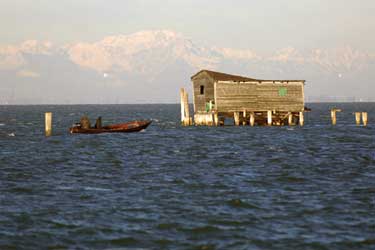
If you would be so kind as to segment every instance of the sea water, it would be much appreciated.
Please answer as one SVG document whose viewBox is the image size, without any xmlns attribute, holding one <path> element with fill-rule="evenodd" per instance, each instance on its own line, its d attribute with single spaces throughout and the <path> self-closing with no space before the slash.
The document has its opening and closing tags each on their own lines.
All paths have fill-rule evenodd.
<svg viewBox="0 0 375 250">
<path fill-rule="evenodd" d="M 375 103 L 337 104 L 307 104 L 313 110 L 305 115 L 305 126 L 281 127 L 180 127 L 180 105 L 138 105 L 0 106 L 0 249 L 341 249 L 375 249 Z M 68 128 L 84 114 L 88 114 L 93 124 L 98 116 L 103 116 L 103 123 L 116 123 L 139 119 L 152 119 L 153 123 L 144 132 L 127 134 L 73 135 L 68 133 Z M 44 134 L 44 112 L 53 112 L 53 136 L 46 138 Z M 369 120 L 368 127 L 355 126 L 354 111 L 368 111 Z M 330 111 L 334 106 L 344 111 L 337 114 L 337 126 L 330 126 Z"/>
</svg>

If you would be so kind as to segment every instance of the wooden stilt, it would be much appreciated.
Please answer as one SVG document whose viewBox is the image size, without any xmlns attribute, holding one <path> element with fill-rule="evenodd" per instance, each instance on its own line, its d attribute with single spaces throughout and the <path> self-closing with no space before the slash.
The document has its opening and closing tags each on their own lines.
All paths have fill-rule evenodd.
<svg viewBox="0 0 375 250">
<path fill-rule="evenodd" d="M 299 115 L 299 122 L 300 126 L 304 126 L 304 112 L 300 112 Z"/>
<path fill-rule="evenodd" d="M 218 114 L 216 111 L 214 114 L 214 124 L 215 126 L 219 126 L 219 119 Z"/>
<path fill-rule="evenodd" d="M 290 112 L 288 112 L 288 124 L 289 126 L 294 125 L 293 120 L 293 114 Z"/>
<path fill-rule="evenodd" d="M 272 111 L 267 111 L 267 124 L 268 126 L 272 126 Z"/>
<path fill-rule="evenodd" d="M 364 126 L 367 126 L 368 118 L 368 113 L 366 112 L 362 112 L 362 121 Z"/>
<path fill-rule="evenodd" d="M 52 114 L 51 112 L 47 112 L 46 114 L 45 112 L 45 134 L 47 137 L 52 135 Z"/>
<path fill-rule="evenodd" d="M 236 126 L 239 126 L 240 124 L 240 118 L 239 120 L 240 117 L 239 112 L 234 112 L 234 122 Z"/>
<path fill-rule="evenodd" d="M 251 112 L 250 115 L 250 126 L 254 126 L 255 120 L 255 116 L 253 112 Z"/>
<path fill-rule="evenodd" d="M 243 124 L 241 125 L 245 126 L 246 124 L 246 110 L 244 110 L 243 113 Z"/>
<path fill-rule="evenodd" d="M 220 120 L 219 118 L 219 126 L 224 126 L 225 122 L 225 118 L 223 116 Z"/>
<path fill-rule="evenodd" d="M 216 121 L 214 121 L 215 117 L 214 119 L 214 115 L 213 113 L 209 113 L 208 115 L 207 113 L 206 120 L 206 125 L 209 126 L 214 126 L 214 122 Z"/>
<path fill-rule="evenodd" d="M 355 112 L 355 115 L 356 125 L 359 126 L 361 122 L 361 112 Z"/>
</svg>

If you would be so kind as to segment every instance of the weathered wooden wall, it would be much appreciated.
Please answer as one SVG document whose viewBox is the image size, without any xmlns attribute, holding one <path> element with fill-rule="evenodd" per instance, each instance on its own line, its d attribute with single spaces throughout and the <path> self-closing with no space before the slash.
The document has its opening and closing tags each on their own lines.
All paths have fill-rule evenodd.
<svg viewBox="0 0 375 250">
<path fill-rule="evenodd" d="M 304 81 L 299 82 L 295 81 L 286 83 L 282 82 L 237 82 L 219 81 L 214 84 L 215 98 L 215 109 L 219 112 L 226 112 L 241 111 L 245 110 L 250 111 L 265 111 L 269 110 L 284 111 L 290 111 L 295 112 L 304 110 Z M 280 95 L 280 91 L 281 87 L 284 91 L 285 95 Z"/>
<path fill-rule="evenodd" d="M 196 113 L 202 112 L 206 112 L 206 102 L 209 102 L 210 100 L 214 101 L 214 80 L 207 74 L 203 72 L 203 73 L 198 76 L 191 81 L 193 81 L 194 111 Z M 200 93 L 200 86 L 204 86 L 204 93 L 202 96 Z"/>
</svg>

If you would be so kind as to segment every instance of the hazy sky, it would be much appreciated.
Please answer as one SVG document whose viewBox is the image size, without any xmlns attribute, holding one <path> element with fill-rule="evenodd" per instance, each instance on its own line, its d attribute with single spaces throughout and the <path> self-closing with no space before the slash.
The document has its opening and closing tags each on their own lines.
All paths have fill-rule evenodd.
<svg viewBox="0 0 375 250">
<path fill-rule="evenodd" d="M 307 80 L 306 97 L 337 96 L 368 100 L 375 100 L 373 83 L 375 75 L 375 0 L 209 0 L 0 0 L 0 103 L 97 103 L 101 102 L 113 103 L 117 100 L 129 102 L 144 99 L 156 102 L 172 102 L 178 100 L 178 90 L 182 83 L 189 87 L 189 76 L 203 67 L 230 73 L 270 79 L 292 79 L 299 78 Z M 183 39 L 190 38 L 194 43 L 192 51 L 186 51 L 185 57 L 170 51 L 146 50 L 139 54 L 135 49 L 129 56 L 124 51 L 133 44 L 123 44 L 117 49 L 123 52 L 118 58 L 113 51 L 86 45 L 60 53 L 54 50 L 50 56 L 32 55 L 3 45 L 18 45 L 27 40 L 49 41 L 58 46 L 52 48 L 70 48 L 79 42 L 96 42 L 112 35 L 129 35 L 142 30 L 149 30 L 170 30 L 182 34 Z M 228 48 L 225 53 L 229 54 L 218 60 L 216 48 Z M 43 89 L 47 94 L 33 93 L 34 89 Z M 197 48 L 210 48 L 207 53 Z M 250 56 L 246 61 L 241 61 L 243 56 Z M 161 93 L 150 93 L 155 90 Z M 151 45 L 156 43 L 151 39 Z M 35 44 L 31 42 L 26 47 Z M 106 70 L 104 75 L 102 67 Z"/>
<path fill-rule="evenodd" d="M 327 48 L 345 45 L 350 45 L 362 50 L 375 51 L 375 0 L 276 0 L 272 1 L 260 0 L 239 0 L 233 1 L 215 0 L 135 0 L 131 1 L 119 0 L 0 0 L 0 44 L 16 43 L 29 39 L 36 39 L 49 40 L 58 44 L 80 41 L 93 41 L 98 40 L 108 35 L 127 34 L 140 30 L 157 29 L 170 29 L 180 32 L 196 41 L 212 45 L 243 48 L 250 48 L 263 51 L 272 50 L 289 46 L 293 46 L 301 49 L 318 47 Z"/>
</svg>

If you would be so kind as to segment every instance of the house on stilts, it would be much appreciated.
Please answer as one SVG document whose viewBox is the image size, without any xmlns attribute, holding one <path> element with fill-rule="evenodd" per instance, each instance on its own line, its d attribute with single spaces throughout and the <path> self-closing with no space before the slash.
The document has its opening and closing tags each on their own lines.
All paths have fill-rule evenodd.
<svg viewBox="0 0 375 250">
<path fill-rule="evenodd" d="M 304 88 L 305 80 L 263 80 L 211 71 L 207 70 L 202 70 L 191 77 L 193 88 L 194 121 L 195 125 L 223 125 L 226 118 L 233 118 L 235 125 L 285 125 L 304 124 L 304 112 L 305 108 L 304 97 Z M 190 125 L 191 121 L 188 116 L 183 118 L 186 120 L 185 125 Z M 187 103 L 187 98 L 185 93 L 185 100 Z M 180 111 L 185 114 L 182 110 Z"/>
</svg>

